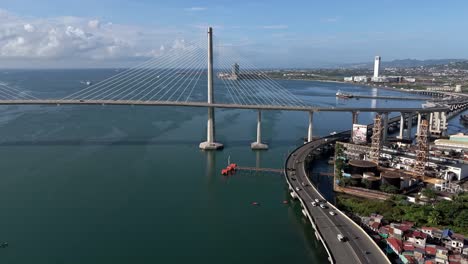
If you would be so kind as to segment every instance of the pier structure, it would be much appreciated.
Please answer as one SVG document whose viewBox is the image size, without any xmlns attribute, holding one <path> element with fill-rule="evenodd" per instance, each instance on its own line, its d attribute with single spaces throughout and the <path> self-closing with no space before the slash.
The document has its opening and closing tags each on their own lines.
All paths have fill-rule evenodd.
<svg viewBox="0 0 468 264">
<path fill-rule="evenodd" d="M 262 116 L 262 114 L 261 110 L 258 110 L 257 119 L 257 137 L 256 142 L 251 143 L 251 149 L 254 150 L 264 150 L 268 149 L 268 145 L 263 143 L 262 144 L 261 135 Z"/>
<path fill-rule="evenodd" d="M 314 115 L 313 111 L 309 111 L 308 128 L 308 133 L 307 142 L 311 142 L 313 139 L 313 113 Z"/>
</svg>

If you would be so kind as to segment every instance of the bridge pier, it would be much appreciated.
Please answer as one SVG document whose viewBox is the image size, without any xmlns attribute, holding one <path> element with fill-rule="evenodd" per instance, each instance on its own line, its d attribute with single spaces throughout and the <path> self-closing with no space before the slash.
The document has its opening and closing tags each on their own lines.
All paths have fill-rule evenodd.
<svg viewBox="0 0 468 264">
<path fill-rule="evenodd" d="M 383 128 L 382 141 L 384 144 L 387 140 L 388 132 L 388 127 L 389 113 L 387 112 L 382 114 L 384 115 L 383 118 Z"/>
<path fill-rule="evenodd" d="M 313 139 L 313 112 L 311 111 L 309 112 L 309 116 L 308 133 L 308 137 L 307 142 L 311 142 Z"/>
<path fill-rule="evenodd" d="M 357 111 L 353 111 L 352 114 L 352 122 L 353 126 L 354 124 L 358 124 L 358 120 L 359 112 Z"/>
<path fill-rule="evenodd" d="M 398 138 L 401 139 L 403 138 L 404 121 L 404 114 L 403 112 L 399 113 L 401 114 L 400 117 L 400 129 Z"/>
<path fill-rule="evenodd" d="M 215 142 L 215 118 L 214 107 L 210 106 L 208 109 L 207 134 L 207 141 L 200 143 L 199 148 L 205 150 L 215 150 L 223 148 L 223 144 Z M 208 93 L 207 104 L 214 104 L 213 87 L 213 57 L 212 30 L 211 26 L 208 30 L 208 67 L 207 76 L 208 84 L 207 82 L 208 89 Z"/>
<path fill-rule="evenodd" d="M 264 150 L 268 149 L 268 145 L 261 142 L 261 121 L 262 119 L 261 114 L 261 110 L 258 110 L 257 121 L 257 138 L 256 142 L 251 143 L 251 149 L 254 150 Z"/>
<path fill-rule="evenodd" d="M 417 128 L 416 135 L 419 136 L 420 132 L 420 126 L 422 118 L 421 113 L 418 112 L 417 115 Z"/>
<path fill-rule="evenodd" d="M 407 130 L 406 137 L 407 139 L 412 140 L 412 122 L 414 114 L 415 113 L 412 112 L 408 113 L 407 124 Z"/>
<path fill-rule="evenodd" d="M 443 136 L 446 134 L 447 130 L 447 117 L 445 112 L 434 112 L 430 114 L 429 130 L 432 135 L 439 136 Z"/>
</svg>

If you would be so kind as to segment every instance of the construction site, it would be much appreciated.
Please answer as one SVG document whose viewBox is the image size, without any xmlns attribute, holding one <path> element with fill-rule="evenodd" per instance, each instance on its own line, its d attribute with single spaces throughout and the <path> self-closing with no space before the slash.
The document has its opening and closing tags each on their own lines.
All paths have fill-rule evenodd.
<svg viewBox="0 0 468 264">
<path fill-rule="evenodd" d="M 431 119 L 419 116 L 414 140 L 410 137 L 405 139 L 400 136 L 392 139 L 387 137 L 387 131 L 385 124 L 387 116 L 377 113 L 374 119 L 373 125 L 354 125 L 350 142 L 337 142 L 335 147 L 334 168 L 334 190 L 340 192 L 371 199 L 379 199 L 384 200 L 395 194 L 407 195 L 407 201 L 424 203 L 425 197 L 421 193 L 421 189 L 431 189 L 441 197 L 450 199 L 451 196 L 464 191 L 468 191 L 468 164 L 465 164 L 465 152 L 464 145 L 456 142 L 465 140 L 465 135 L 444 136 L 439 134 L 436 140 L 431 130 Z M 413 120 L 410 116 L 405 126 L 405 122 L 401 123 L 400 131 L 407 130 L 407 134 L 411 135 L 411 127 Z M 440 144 L 441 140 L 445 144 Z"/>
</svg>

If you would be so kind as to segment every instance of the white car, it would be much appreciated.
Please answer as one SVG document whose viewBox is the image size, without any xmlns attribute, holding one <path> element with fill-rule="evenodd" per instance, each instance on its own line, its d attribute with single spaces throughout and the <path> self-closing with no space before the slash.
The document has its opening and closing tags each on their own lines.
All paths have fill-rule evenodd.
<svg viewBox="0 0 468 264">
<path fill-rule="evenodd" d="M 330 211 L 329 214 L 333 216 L 337 214 L 333 211 Z"/>
<path fill-rule="evenodd" d="M 321 201 L 319 199 L 315 199 L 315 202 L 318 203 Z"/>
<path fill-rule="evenodd" d="M 311 202 L 312 206 L 316 206 L 318 205 L 314 202 Z"/>
<path fill-rule="evenodd" d="M 320 207 L 323 209 L 327 208 L 324 204 L 320 204 Z"/>
<path fill-rule="evenodd" d="M 296 191 L 300 191 L 300 188 L 298 187 L 296 187 Z"/>
<path fill-rule="evenodd" d="M 342 242 L 343 242 L 347 239 L 341 234 L 337 234 L 337 239 Z"/>
</svg>

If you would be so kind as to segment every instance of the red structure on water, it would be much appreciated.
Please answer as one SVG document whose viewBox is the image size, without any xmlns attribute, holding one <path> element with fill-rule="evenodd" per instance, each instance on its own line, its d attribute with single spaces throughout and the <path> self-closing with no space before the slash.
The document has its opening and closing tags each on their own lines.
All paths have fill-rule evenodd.
<svg viewBox="0 0 468 264">
<path fill-rule="evenodd" d="M 237 169 L 237 164 L 233 163 L 229 164 L 226 168 L 221 170 L 221 174 L 224 175 L 231 175 L 235 174 L 235 173 Z"/>
</svg>

